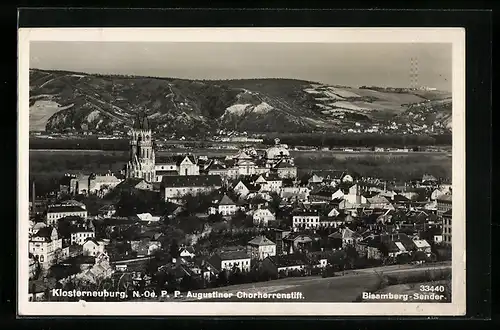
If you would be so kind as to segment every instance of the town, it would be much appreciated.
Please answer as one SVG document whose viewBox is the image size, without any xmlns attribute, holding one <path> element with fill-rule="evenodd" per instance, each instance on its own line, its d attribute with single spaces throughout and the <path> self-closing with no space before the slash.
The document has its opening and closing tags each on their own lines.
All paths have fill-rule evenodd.
<svg viewBox="0 0 500 330">
<path fill-rule="evenodd" d="M 405 182 L 389 181 L 374 177 L 365 177 L 343 168 L 316 171 L 306 177 L 300 176 L 287 146 L 276 139 L 275 145 L 263 151 L 250 147 L 237 150 L 230 156 L 212 157 L 183 153 L 163 159 L 155 155 L 155 137 L 145 114 L 139 113 L 130 134 L 129 160 L 119 172 L 67 174 L 62 173 L 58 190 L 42 196 L 36 194 L 36 179 L 32 184 L 30 200 L 29 261 L 30 278 L 29 285 L 30 301 L 71 300 L 67 297 L 55 297 L 49 294 L 52 289 L 128 291 L 151 289 L 159 291 L 182 292 L 275 280 L 288 277 L 320 276 L 325 277 L 341 276 L 345 271 L 388 265 L 432 263 L 451 260 L 452 184 L 428 175 Z"/>
</svg>

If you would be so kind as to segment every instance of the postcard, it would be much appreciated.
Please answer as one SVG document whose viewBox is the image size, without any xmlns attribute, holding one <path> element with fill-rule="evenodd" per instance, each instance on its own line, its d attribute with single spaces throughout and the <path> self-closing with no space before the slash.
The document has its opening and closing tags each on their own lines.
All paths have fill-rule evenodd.
<svg viewBox="0 0 500 330">
<path fill-rule="evenodd" d="M 139 316 L 143 315 L 270 316 L 428 316 L 465 315 L 465 30 L 460 28 L 19 28 L 18 310 L 19 316 Z"/>
</svg>

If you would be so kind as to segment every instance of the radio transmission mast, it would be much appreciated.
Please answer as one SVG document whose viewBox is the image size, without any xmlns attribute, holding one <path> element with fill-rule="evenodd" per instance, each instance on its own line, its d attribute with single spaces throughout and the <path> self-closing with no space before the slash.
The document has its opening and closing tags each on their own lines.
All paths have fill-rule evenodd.
<svg viewBox="0 0 500 330">
<path fill-rule="evenodd" d="M 410 89 L 417 89 L 419 86 L 419 80 L 418 82 L 419 77 L 418 58 L 416 57 L 411 57 L 410 60 L 410 75 L 409 73 L 410 79 Z"/>
</svg>

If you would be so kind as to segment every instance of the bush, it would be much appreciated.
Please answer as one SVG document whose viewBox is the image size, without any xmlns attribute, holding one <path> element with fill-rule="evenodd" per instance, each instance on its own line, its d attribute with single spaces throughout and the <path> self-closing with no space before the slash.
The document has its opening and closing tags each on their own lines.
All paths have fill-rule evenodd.
<svg viewBox="0 0 500 330">
<path fill-rule="evenodd" d="M 336 276 L 335 275 L 335 272 L 333 266 L 329 265 L 326 266 L 328 267 L 326 267 L 322 270 L 321 275 L 323 278 L 332 277 Z"/>
</svg>

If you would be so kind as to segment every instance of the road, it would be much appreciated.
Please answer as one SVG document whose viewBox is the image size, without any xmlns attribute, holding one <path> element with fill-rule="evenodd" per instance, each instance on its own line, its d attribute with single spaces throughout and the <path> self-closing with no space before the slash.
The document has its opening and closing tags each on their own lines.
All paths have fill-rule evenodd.
<svg viewBox="0 0 500 330">
<path fill-rule="evenodd" d="M 451 264 L 449 262 L 435 264 L 431 266 L 427 265 L 416 266 L 414 265 L 398 265 L 348 271 L 343 275 L 329 278 L 323 278 L 319 276 L 314 276 L 282 279 L 264 282 L 243 284 L 212 289 L 207 289 L 192 291 L 197 294 L 215 292 L 233 294 L 232 298 L 226 299 L 207 299 L 199 300 L 195 298 L 189 298 L 185 297 L 174 299 L 173 298 L 160 300 L 165 301 L 178 301 L 231 302 L 297 302 L 297 300 L 267 299 L 241 299 L 235 296 L 238 292 L 253 293 L 286 293 L 301 292 L 303 296 L 302 302 L 352 302 L 358 297 L 361 292 L 373 290 L 379 282 L 379 278 L 380 274 L 386 275 L 390 274 L 416 272 L 422 272 L 428 270 L 447 269 L 451 269 Z"/>
</svg>

